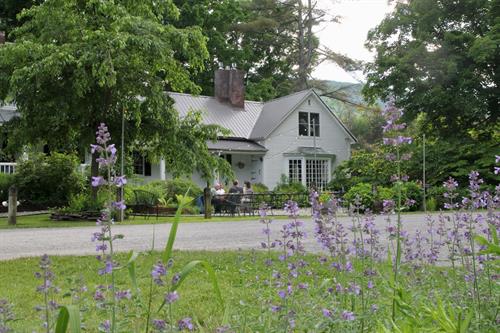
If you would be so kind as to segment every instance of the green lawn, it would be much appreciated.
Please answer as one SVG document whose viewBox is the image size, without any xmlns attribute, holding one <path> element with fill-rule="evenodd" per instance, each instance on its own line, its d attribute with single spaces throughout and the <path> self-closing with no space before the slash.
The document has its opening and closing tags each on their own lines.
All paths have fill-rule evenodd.
<svg viewBox="0 0 500 333">
<path fill-rule="evenodd" d="M 338 272 L 330 267 L 330 262 L 321 264 L 316 255 L 308 255 L 301 258 L 308 264 L 297 270 L 298 277 L 290 279 L 287 265 L 278 261 L 274 252 L 275 264 L 270 268 L 264 264 L 266 252 L 229 251 L 225 252 L 174 252 L 174 264 L 165 279 L 167 286 L 153 286 L 152 319 L 158 318 L 178 320 L 185 317 L 192 317 L 206 329 L 199 332 L 213 332 L 225 320 L 204 269 L 196 269 L 184 282 L 178 290 L 180 298 L 172 307 L 171 316 L 168 307 L 158 311 L 173 275 L 191 260 L 204 259 L 214 267 L 227 309 L 226 319 L 234 330 L 227 332 L 284 332 L 284 311 L 274 314 L 269 309 L 274 305 L 284 306 L 295 314 L 297 329 L 287 332 L 382 332 L 377 329 L 377 325 L 390 323 L 392 289 L 386 280 L 393 274 L 387 264 L 379 263 L 373 266 L 375 274 L 369 277 L 356 273 L 366 266 L 355 261 L 353 273 Z M 447 311 L 469 311 L 471 302 L 463 275 L 449 268 L 429 267 L 417 270 L 408 266 L 403 272 L 400 284 L 407 313 L 416 317 L 413 325 L 426 325 L 431 329 L 435 324 L 425 315 L 424 306 L 432 310 L 437 298 L 455 305 Z M 80 307 L 86 332 L 98 332 L 98 324 L 110 316 L 97 307 L 93 298 L 97 286 L 110 284 L 109 275 L 100 276 L 96 273 L 101 266 L 93 256 L 77 257 L 52 257 L 52 269 L 55 274 L 54 284 L 62 289 L 53 298 L 61 305 L 76 304 Z M 35 290 L 42 282 L 34 278 L 34 273 L 40 271 L 37 258 L 27 258 L 0 262 L 0 299 L 8 299 L 13 305 L 13 310 L 19 320 L 7 323 L 17 332 L 42 331 L 40 317 L 43 312 L 34 311 L 35 307 L 43 304 L 43 296 Z M 117 317 L 121 324 L 120 332 L 145 332 L 145 311 L 147 306 L 152 265 L 160 258 L 160 253 L 144 253 L 137 259 L 137 278 L 139 290 L 131 300 L 120 301 Z M 490 320 L 499 291 L 497 287 L 493 296 L 484 300 L 482 317 L 474 317 L 470 332 L 495 332 Z M 133 289 L 126 269 L 116 272 L 116 286 L 121 290 Z M 322 313 L 323 309 L 330 309 L 335 313 L 334 318 L 339 318 L 344 311 L 353 311 L 357 318 L 353 321 L 326 318 Z M 277 292 L 286 288 L 286 281 L 291 281 L 294 293 L 289 295 L 284 304 Z M 273 281 L 282 280 L 285 284 L 270 288 L 265 281 L 274 272 L 281 272 L 281 277 L 272 277 Z M 352 283 L 362 286 L 364 297 L 346 291 Z M 400 327 L 409 321 L 401 311 L 395 320 Z M 486 280 L 481 280 L 481 293 L 487 295 Z M 120 254 L 117 258 L 122 263 L 126 261 L 126 254 Z M 374 283 L 373 289 L 366 289 L 368 279 Z M 339 283 L 345 288 L 345 292 L 337 292 Z M 307 284 L 307 289 L 298 288 L 299 283 Z M 418 328 L 409 332 L 420 332 Z M 86 291 L 80 291 L 84 285 Z"/>
<path fill-rule="evenodd" d="M 25 228 L 36 228 L 59 227 L 70 227 L 91 226 L 95 226 L 95 222 L 89 221 L 52 221 L 49 214 L 42 214 L 40 215 L 20 216 L 18 217 L 16 226 L 9 226 L 7 223 L 7 217 L 0 217 L 0 229 Z M 251 220 L 258 220 L 259 216 L 215 216 L 208 220 L 203 218 L 203 216 L 183 216 L 182 223 L 207 222 L 225 222 Z M 135 216 L 137 217 L 132 217 L 119 224 L 126 225 L 143 224 L 162 223 L 170 223 L 173 221 L 173 217 L 152 217 L 146 218 L 142 216 Z M 273 219 L 286 219 L 286 216 L 274 216 Z"/>
</svg>

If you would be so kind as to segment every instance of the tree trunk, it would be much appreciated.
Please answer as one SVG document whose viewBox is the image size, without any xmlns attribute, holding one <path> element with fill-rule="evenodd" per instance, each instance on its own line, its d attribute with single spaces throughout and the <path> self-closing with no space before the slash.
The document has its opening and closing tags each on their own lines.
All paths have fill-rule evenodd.
<svg viewBox="0 0 500 333">
<path fill-rule="evenodd" d="M 211 191 L 209 182 L 207 182 L 207 185 L 205 189 L 204 190 L 204 218 L 206 219 L 210 219 L 211 217 L 212 212 L 211 201 Z"/>
<path fill-rule="evenodd" d="M 297 0 L 298 38 L 298 86 L 299 90 L 303 90 L 307 88 L 307 71 L 305 59 L 305 55 L 306 49 L 305 47 L 304 30 L 303 7 L 302 0 Z"/>
<path fill-rule="evenodd" d="M 11 225 L 16 225 L 17 221 L 16 222 L 17 214 L 17 188 L 15 185 L 11 185 L 9 189 L 8 206 L 8 224 Z"/>
</svg>

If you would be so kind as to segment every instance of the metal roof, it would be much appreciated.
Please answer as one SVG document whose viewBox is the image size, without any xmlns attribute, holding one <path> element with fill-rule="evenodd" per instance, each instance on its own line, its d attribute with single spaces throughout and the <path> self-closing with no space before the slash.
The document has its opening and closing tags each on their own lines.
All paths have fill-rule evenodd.
<svg viewBox="0 0 500 333">
<path fill-rule="evenodd" d="M 224 151 L 245 152 L 264 153 L 268 150 L 266 148 L 258 144 L 251 141 L 243 140 L 237 140 L 221 139 L 215 142 L 207 142 L 208 149 L 216 151 Z"/>
<path fill-rule="evenodd" d="M 309 89 L 266 102 L 259 118 L 256 123 L 249 138 L 258 139 L 266 138 L 286 117 L 297 105 L 313 91 Z"/>
<path fill-rule="evenodd" d="M 174 106 L 180 116 L 184 116 L 190 111 L 199 111 L 202 113 L 204 124 L 216 124 L 228 129 L 232 132 L 232 137 L 244 138 L 248 139 L 261 112 L 264 104 L 262 102 L 246 101 L 244 109 L 234 107 L 226 103 L 219 102 L 215 97 L 203 96 L 195 96 L 187 94 L 169 92 L 168 94 L 175 102 Z"/>
</svg>

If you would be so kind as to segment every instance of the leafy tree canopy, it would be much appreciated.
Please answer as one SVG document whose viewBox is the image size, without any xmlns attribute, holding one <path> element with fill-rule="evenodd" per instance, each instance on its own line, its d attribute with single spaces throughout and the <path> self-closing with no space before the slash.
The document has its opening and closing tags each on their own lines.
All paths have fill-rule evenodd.
<svg viewBox="0 0 500 333">
<path fill-rule="evenodd" d="M 408 0 L 397 4 L 393 13 L 389 14 L 378 27 L 369 32 L 367 46 L 376 52 L 376 60 L 366 68 L 368 82 L 364 89 L 365 94 L 373 100 L 378 97 L 385 99 L 393 97 L 397 105 L 405 110 L 408 119 L 413 119 L 420 113 L 426 113 L 426 131 L 431 134 L 436 134 L 442 137 L 470 135 L 472 130 L 490 136 L 494 129 L 498 130 L 498 119 L 500 107 L 500 47 L 500 0 Z"/>
<path fill-rule="evenodd" d="M 198 27 L 175 28 L 171 23 L 179 17 L 179 12 L 172 1 L 86 0 L 46 0 L 42 4 L 23 11 L 20 18 L 24 23 L 12 32 L 16 43 L 8 43 L 0 48 L 0 99 L 14 101 L 22 117 L 15 128 L 16 135 L 28 143 L 47 142 L 52 149 L 74 150 L 80 146 L 87 147 L 94 139 L 97 126 L 101 121 L 107 123 L 116 140 L 119 136 L 123 109 L 126 121 L 126 143 L 131 148 L 140 148 L 151 157 L 167 156 L 167 169 L 175 173 L 188 173 L 195 168 L 200 169 L 207 178 L 222 159 L 210 156 L 205 140 L 214 140 L 223 133 L 220 127 L 202 125 L 200 116 L 194 113 L 181 120 L 164 91 L 187 91 L 196 93 L 201 90 L 190 78 L 190 74 L 202 71 L 208 55 L 205 38 Z"/>
</svg>

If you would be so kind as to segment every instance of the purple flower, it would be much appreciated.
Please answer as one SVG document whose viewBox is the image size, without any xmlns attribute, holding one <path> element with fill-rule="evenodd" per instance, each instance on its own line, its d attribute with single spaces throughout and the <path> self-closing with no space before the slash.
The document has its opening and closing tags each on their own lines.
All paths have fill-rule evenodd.
<svg viewBox="0 0 500 333">
<path fill-rule="evenodd" d="M 105 145 L 110 139 L 111 138 L 107 127 L 104 123 L 101 123 L 98 128 L 98 130 L 96 133 L 96 139 L 97 143 L 101 145 Z"/>
<path fill-rule="evenodd" d="M 103 252 L 107 250 L 107 245 L 103 243 L 104 244 L 100 244 L 96 245 L 96 251 L 98 252 L 103 251 Z"/>
<path fill-rule="evenodd" d="M 367 287 L 368 289 L 372 289 L 374 286 L 373 282 L 371 280 L 369 281 L 368 282 Z"/>
<path fill-rule="evenodd" d="M 113 270 L 113 265 L 112 261 L 108 259 L 106 262 L 105 266 L 104 268 L 99 270 L 98 273 L 99 275 L 110 274 Z"/>
<path fill-rule="evenodd" d="M 96 152 L 100 152 L 104 149 L 101 146 L 92 144 L 90 145 L 91 147 L 91 154 L 94 154 Z"/>
<path fill-rule="evenodd" d="M 161 277 L 166 275 L 167 271 L 164 265 L 160 262 L 157 263 L 157 264 L 153 266 L 153 270 L 151 271 L 151 275 L 153 279 L 154 282 L 158 285 L 163 285 L 164 283 L 161 278 Z"/>
<path fill-rule="evenodd" d="M 96 290 L 93 297 L 95 301 L 104 301 L 105 299 L 105 297 L 101 290 Z"/>
<path fill-rule="evenodd" d="M 297 202 L 290 200 L 286 202 L 284 208 L 285 212 L 287 212 L 290 217 L 297 217 L 299 214 L 299 208 Z"/>
<path fill-rule="evenodd" d="M 355 320 L 355 316 L 353 312 L 347 311 L 345 309 L 342 313 L 342 319 L 347 321 L 351 321 Z"/>
<path fill-rule="evenodd" d="M 92 186 L 94 187 L 98 187 L 106 184 L 106 182 L 103 177 L 99 176 L 95 177 L 93 175 L 92 180 Z"/>
<path fill-rule="evenodd" d="M 172 291 L 174 292 L 170 292 L 165 295 L 165 301 L 169 304 L 171 304 L 175 302 L 179 299 L 179 295 L 178 295 L 177 291 Z"/>
<path fill-rule="evenodd" d="M 122 291 L 118 291 L 115 293 L 115 297 L 117 300 L 121 300 L 126 298 L 127 299 L 131 299 L 132 295 L 130 290 L 124 290 Z"/>
<path fill-rule="evenodd" d="M 127 180 L 125 176 L 116 176 L 113 181 L 113 182 L 117 187 L 121 187 L 127 184 Z"/>
<path fill-rule="evenodd" d="M 331 318 L 332 316 L 332 312 L 329 310 L 325 308 L 322 309 L 323 316 L 328 317 L 326 318 Z"/>
<path fill-rule="evenodd" d="M 126 205 L 124 204 L 124 200 L 120 200 L 122 201 L 112 202 L 112 207 L 113 207 L 118 210 L 124 210 L 126 209 Z"/>
<path fill-rule="evenodd" d="M 109 320 L 107 320 L 103 322 L 99 325 L 99 329 L 102 331 L 107 333 L 110 332 L 111 328 L 111 324 Z"/>
<path fill-rule="evenodd" d="M 274 312 L 275 313 L 280 311 L 281 310 L 281 306 L 272 305 L 270 308 L 271 312 Z"/>
<path fill-rule="evenodd" d="M 281 299 L 285 299 L 286 297 L 286 292 L 284 290 L 280 290 L 279 292 L 278 290 L 278 295 Z"/>
<path fill-rule="evenodd" d="M 179 320 L 178 324 L 179 330 L 183 330 L 186 329 L 190 331 L 191 331 L 194 329 L 194 325 L 192 323 L 192 319 L 188 317 L 185 318 L 180 320 Z"/>
<path fill-rule="evenodd" d="M 166 329 L 166 322 L 163 320 L 157 319 L 153 319 L 152 324 L 155 329 L 161 331 Z"/>
</svg>

